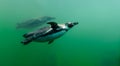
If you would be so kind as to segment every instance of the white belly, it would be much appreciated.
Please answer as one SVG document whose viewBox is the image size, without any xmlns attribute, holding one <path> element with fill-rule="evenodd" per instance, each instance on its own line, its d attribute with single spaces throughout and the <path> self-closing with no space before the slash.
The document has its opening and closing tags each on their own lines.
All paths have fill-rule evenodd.
<svg viewBox="0 0 120 66">
<path fill-rule="evenodd" d="M 52 34 L 41 37 L 40 37 L 37 39 L 33 41 L 40 42 L 44 42 L 48 41 L 53 40 L 60 37 L 66 33 L 66 31 L 65 30 Z"/>
</svg>

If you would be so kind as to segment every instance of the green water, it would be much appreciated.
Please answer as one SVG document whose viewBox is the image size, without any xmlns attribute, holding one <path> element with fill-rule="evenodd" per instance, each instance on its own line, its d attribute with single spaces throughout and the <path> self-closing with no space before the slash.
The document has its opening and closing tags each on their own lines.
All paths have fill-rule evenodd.
<svg viewBox="0 0 120 66">
<path fill-rule="evenodd" d="M 120 1 L 118 0 L 0 0 L 0 66 L 119 66 L 120 54 L 120 5 Z M 39 17 L 40 16 L 49 16 L 56 17 L 56 22 L 62 23 L 70 21 L 78 21 L 79 25 L 76 26 L 70 30 L 70 31 L 60 38 L 56 40 L 50 45 L 46 43 L 39 43 L 33 42 L 28 45 L 24 46 L 20 43 L 23 39 L 22 35 L 31 30 L 19 30 L 14 27 L 16 27 L 16 23 L 35 17 Z"/>
</svg>

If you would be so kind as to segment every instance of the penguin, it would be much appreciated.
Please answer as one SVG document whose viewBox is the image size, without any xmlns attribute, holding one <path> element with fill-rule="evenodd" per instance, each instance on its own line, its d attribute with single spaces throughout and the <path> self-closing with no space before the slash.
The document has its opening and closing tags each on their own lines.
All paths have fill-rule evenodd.
<svg viewBox="0 0 120 66">
<path fill-rule="evenodd" d="M 63 24 L 59 24 L 56 22 L 49 22 L 46 24 L 48 24 L 51 26 L 47 26 L 39 29 L 35 31 L 24 34 L 23 37 L 26 38 L 22 41 L 20 42 L 25 45 L 26 45 L 33 41 L 36 42 L 48 42 L 48 44 L 50 44 L 56 39 L 62 36 L 70 29 L 74 26 L 78 24 L 78 22 L 68 22 Z"/>
</svg>

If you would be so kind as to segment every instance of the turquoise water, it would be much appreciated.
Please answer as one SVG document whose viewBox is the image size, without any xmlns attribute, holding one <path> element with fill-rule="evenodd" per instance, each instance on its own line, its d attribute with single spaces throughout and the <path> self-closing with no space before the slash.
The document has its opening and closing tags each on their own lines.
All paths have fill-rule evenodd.
<svg viewBox="0 0 120 66">
<path fill-rule="evenodd" d="M 119 0 L 0 0 L 0 66 L 119 66 L 120 54 L 120 7 Z M 16 23 L 29 19 L 36 17 L 40 17 L 41 16 L 49 16 L 56 17 L 56 22 L 63 23 L 70 21 L 78 21 L 80 25 L 73 27 L 70 31 L 60 38 L 55 40 L 50 46 L 46 43 L 39 43 L 33 42 L 30 44 L 25 46 L 20 43 L 23 39 L 22 35 L 27 32 L 32 31 L 30 30 L 19 29 L 14 28 L 16 27 Z"/>
</svg>

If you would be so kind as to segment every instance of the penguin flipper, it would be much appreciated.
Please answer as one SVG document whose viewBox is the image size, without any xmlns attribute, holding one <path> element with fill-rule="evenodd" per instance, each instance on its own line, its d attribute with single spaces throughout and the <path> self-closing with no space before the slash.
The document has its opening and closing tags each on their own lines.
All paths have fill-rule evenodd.
<svg viewBox="0 0 120 66">
<path fill-rule="evenodd" d="M 55 22 L 50 22 L 46 23 L 51 25 L 51 29 L 52 27 L 54 31 L 55 30 L 59 27 L 57 23 Z"/>
<path fill-rule="evenodd" d="M 52 40 L 47 43 L 49 44 L 53 43 L 53 41 L 55 40 Z"/>
<path fill-rule="evenodd" d="M 33 38 L 31 37 L 29 37 L 27 38 L 21 42 L 22 44 L 26 45 L 30 43 L 31 41 L 32 43 Z"/>
</svg>

